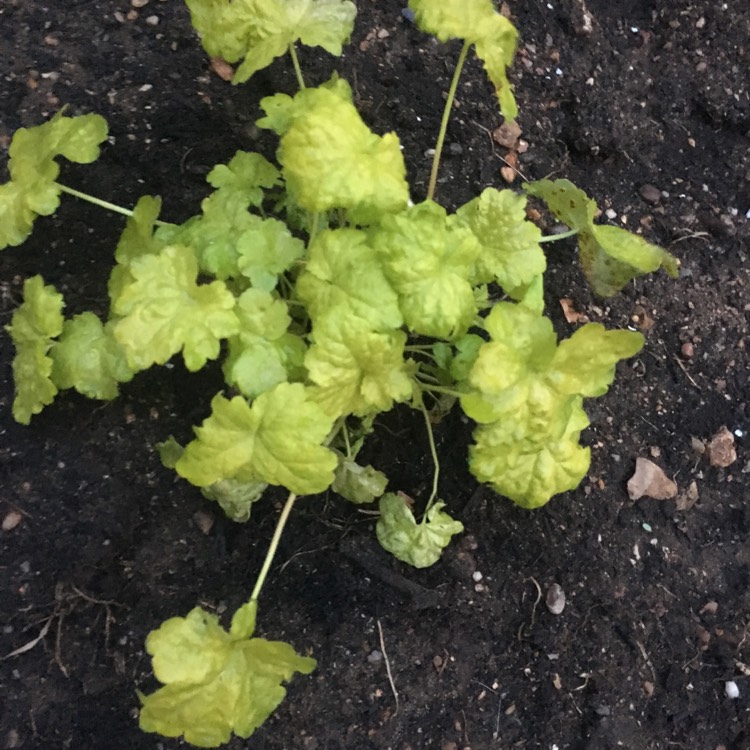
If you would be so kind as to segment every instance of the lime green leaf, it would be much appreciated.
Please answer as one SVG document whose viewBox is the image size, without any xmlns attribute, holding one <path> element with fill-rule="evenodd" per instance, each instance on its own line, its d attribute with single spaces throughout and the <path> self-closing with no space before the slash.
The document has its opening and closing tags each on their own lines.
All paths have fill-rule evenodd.
<svg viewBox="0 0 750 750">
<path fill-rule="evenodd" d="M 141 695 L 140 728 L 147 732 L 157 732 L 167 737 L 183 736 L 187 742 L 200 747 L 216 747 L 229 741 L 233 732 L 240 737 L 247 738 L 265 721 L 287 694 L 281 683 L 291 679 L 296 671 L 307 675 L 317 666 L 314 659 L 298 656 L 289 644 L 249 637 L 254 626 L 255 610 L 251 607 L 239 609 L 229 634 L 222 628 L 217 617 L 197 607 L 184 618 L 172 618 L 150 633 L 146 642 L 147 651 L 152 656 L 154 673 L 164 686 L 149 696 Z"/>
<path fill-rule="evenodd" d="M 53 362 L 48 353 L 53 344 L 53 340 L 62 332 L 64 320 L 62 315 L 63 299 L 53 286 L 45 286 L 43 278 L 37 275 L 24 281 L 24 302 L 13 314 L 10 325 L 6 327 L 16 348 L 16 353 L 13 363 L 13 370 L 16 393 L 13 405 L 13 417 L 20 423 L 29 424 L 32 415 L 37 414 L 47 405 L 51 403 L 58 391 L 51 378 Z"/>
<path fill-rule="evenodd" d="M 373 248 L 367 244 L 367 235 L 356 229 L 324 230 L 316 238 L 310 249 L 305 271 L 297 278 L 296 291 L 314 321 L 326 315 L 334 315 L 340 319 L 358 318 L 366 321 L 372 330 L 385 330 L 399 328 L 403 322 L 396 294 L 384 274 Z"/>
<path fill-rule="evenodd" d="M 163 364 L 181 349 L 188 370 L 194 371 L 201 368 L 207 360 L 217 358 L 221 339 L 238 333 L 239 322 L 234 311 L 235 299 L 222 282 L 217 280 L 207 285 L 197 285 L 198 265 L 191 248 L 177 245 L 164 247 L 158 255 L 146 255 L 133 259 L 128 266 L 133 280 L 126 284 L 117 297 L 113 299 L 113 312 L 120 317 L 114 328 L 114 335 L 125 351 L 130 366 L 134 369 L 145 369 L 154 364 Z"/>
<path fill-rule="evenodd" d="M 257 599 L 251 599 L 236 610 L 232 618 L 229 634 L 234 639 L 248 638 L 252 636 L 255 630 L 257 615 Z"/>
<path fill-rule="evenodd" d="M 600 324 L 587 324 L 558 346 L 551 322 L 524 306 L 499 302 L 484 322 L 492 340 L 481 345 L 468 378 L 469 391 L 460 399 L 463 410 L 483 426 L 475 431 L 476 444 L 471 450 L 470 469 L 482 481 L 487 481 L 513 501 L 525 507 L 537 507 L 547 502 L 554 494 L 576 487 L 588 467 L 588 452 L 578 446 L 579 433 L 588 423 L 581 406 L 583 396 L 601 396 L 612 381 L 617 361 L 635 354 L 643 344 L 643 336 L 629 331 L 606 331 Z"/>
<path fill-rule="evenodd" d="M 398 295 L 400 307 L 407 325 L 414 333 L 448 339 L 463 335 L 477 314 L 477 306 L 470 279 L 480 247 L 473 233 L 458 222 L 450 220 L 442 207 L 428 200 L 397 215 L 384 217 L 380 226 L 371 233 L 371 242 L 377 251 L 387 279 Z"/>
<path fill-rule="evenodd" d="M 389 411 L 394 402 L 406 401 L 412 394 L 412 382 L 404 358 L 405 333 L 401 331 L 376 332 L 369 329 L 366 324 L 356 319 L 324 318 L 313 327 L 313 344 L 306 354 L 305 362 L 311 382 L 317 386 L 312 389 L 312 397 L 333 417 L 351 414 L 364 415 L 374 412 Z"/>
<path fill-rule="evenodd" d="M 380 500 L 380 517 L 376 526 L 376 533 L 381 545 L 398 559 L 417 568 L 423 568 L 431 566 L 440 558 L 442 551 L 450 542 L 452 536 L 464 530 L 463 524 L 451 518 L 449 514 L 443 510 L 445 504 L 442 500 L 434 503 L 420 523 L 416 522 L 407 497 L 402 493 L 385 493 Z"/>
<path fill-rule="evenodd" d="M 529 284 L 546 269 L 546 260 L 539 243 L 542 235 L 539 228 L 525 218 L 526 197 L 517 194 L 510 190 L 499 191 L 493 188 L 486 188 L 481 195 L 457 210 L 458 219 L 469 228 L 478 240 L 481 250 L 477 258 L 473 281 L 475 284 L 495 281 L 501 285 L 506 292 Z"/>
<path fill-rule="evenodd" d="M 245 291 L 238 300 L 236 309 L 240 323 L 240 334 L 230 339 L 228 356 L 223 368 L 227 382 L 238 387 L 246 397 L 255 397 L 288 379 L 301 376 L 304 356 L 306 349 L 304 341 L 298 336 L 286 332 L 291 320 L 288 314 L 286 303 L 267 292 L 252 288 Z"/>
<path fill-rule="evenodd" d="M 598 295 L 604 297 L 612 296 L 625 286 L 630 280 L 663 267 L 671 277 L 676 277 L 679 270 L 679 260 L 663 249 L 648 242 L 641 237 L 618 227 L 594 224 L 593 220 L 597 212 L 596 203 L 569 180 L 542 180 L 523 186 L 528 193 L 542 198 L 555 217 L 577 231 L 582 268 L 592 289 Z"/>
<path fill-rule="evenodd" d="M 287 189 L 294 202 L 310 212 L 324 212 L 333 209 L 346 209 L 352 221 L 363 224 L 374 221 L 384 213 L 399 211 L 406 207 L 409 197 L 405 174 L 405 167 L 398 138 L 393 132 L 379 137 L 365 125 L 351 100 L 351 90 L 345 82 L 338 80 L 329 85 L 300 91 L 292 100 L 276 97 L 262 100 L 261 105 L 268 116 L 257 123 L 262 127 L 273 127 L 282 133 L 278 157 L 282 166 Z"/>
<path fill-rule="evenodd" d="M 510 21 L 496 12 L 492 0 L 409 0 L 409 7 L 414 11 L 416 25 L 427 33 L 434 34 L 442 42 L 457 37 L 475 45 L 478 57 L 483 61 L 486 71 L 496 90 L 503 116 L 508 120 L 516 119 L 518 111 L 507 77 L 506 70 L 512 63 L 517 44 L 518 34 Z"/>
<path fill-rule="evenodd" d="M 214 187 L 231 194 L 246 206 L 261 206 L 264 196 L 263 189 L 272 188 L 280 184 L 280 173 L 276 167 L 259 154 L 250 152 L 237 151 L 228 164 L 215 166 L 207 176 L 207 181 Z"/>
<path fill-rule="evenodd" d="M 644 336 L 638 332 L 622 330 L 608 331 L 600 324 L 589 323 L 580 328 L 569 338 L 561 342 L 551 363 L 549 378 L 555 389 L 560 392 L 591 397 L 601 396 L 607 391 L 614 378 L 616 364 L 619 360 L 631 357 L 640 351 L 644 343 Z"/>
<path fill-rule="evenodd" d="M 201 493 L 208 499 L 218 503 L 230 519 L 237 522 L 244 522 L 248 520 L 251 513 L 252 505 L 261 498 L 269 484 L 257 480 L 241 481 L 234 479 L 223 479 L 201 488 Z M 162 462 L 167 468 L 175 469 L 185 450 L 183 446 L 178 443 L 174 437 L 170 436 L 167 440 L 156 445 Z"/>
<path fill-rule="evenodd" d="M 9 151 L 8 167 L 12 181 L 0 186 L 0 249 L 12 245 L 19 245 L 29 236 L 36 215 L 50 215 L 58 208 L 60 190 L 55 182 L 59 174 L 59 166 L 54 159 L 60 155 L 76 163 L 90 163 L 98 157 L 100 144 L 107 138 L 107 123 L 102 117 L 92 114 L 75 117 L 66 117 L 61 110 L 49 121 L 39 126 L 19 129 L 14 134 Z"/>
<path fill-rule="evenodd" d="M 332 482 L 337 461 L 334 453 L 321 445 L 330 431 L 333 421 L 311 398 L 303 385 L 282 383 L 272 390 L 262 394 L 250 406 L 244 398 L 238 396 L 229 400 L 217 394 L 212 401 L 212 415 L 195 431 L 197 436 L 186 448 L 176 467 L 179 474 L 195 485 L 205 487 L 223 479 L 236 478 L 244 482 L 256 480 L 282 486 L 298 494 L 314 494 L 324 491 Z"/>
<path fill-rule="evenodd" d="M 118 383 L 130 382 L 135 372 L 129 367 L 122 349 L 112 334 L 112 322 L 105 327 L 94 313 L 85 312 L 65 322 L 59 341 L 52 347 L 51 356 L 54 364 L 52 374 L 53 381 L 61 389 L 74 388 L 80 393 L 90 398 L 106 400 L 112 400 L 118 396 Z"/>
<path fill-rule="evenodd" d="M 576 398 L 567 421 L 561 434 L 541 443 L 533 436 L 509 441 L 506 426 L 502 421 L 478 427 L 474 432 L 475 443 L 470 450 L 469 465 L 472 472 L 480 481 L 490 483 L 497 492 L 509 498 L 522 507 L 532 509 L 546 504 L 553 495 L 576 488 L 586 473 L 590 462 L 590 450 L 579 445 L 580 432 L 588 425 L 588 419 L 580 405 L 581 399 Z"/>
<path fill-rule="evenodd" d="M 252 220 L 237 239 L 236 248 L 238 255 L 237 264 L 240 272 L 249 279 L 256 288 L 265 291 L 272 291 L 278 282 L 278 276 L 288 269 L 294 261 L 304 254 L 305 246 L 300 239 L 293 237 L 286 225 L 281 221 L 271 218 L 263 219 L 252 216 Z"/>
<path fill-rule="evenodd" d="M 268 66 L 275 58 L 284 54 L 298 40 L 308 46 L 320 46 L 334 56 L 339 56 L 352 31 L 357 7 L 349 0 L 246 0 L 240 2 L 229 0 L 187 0 L 193 24 L 200 34 L 204 48 L 210 55 L 221 57 L 230 62 L 236 62 L 244 57 L 244 61 L 236 71 L 233 82 L 238 83 L 245 81 L 258 71 Z"/>
<path fill-rule="evenodd" d="M 388 482 L 386 475 L 370 466 L 362 466 L 351 459 L 346 458 L 343 454 L 338 454 L 339 461 L 331 489 L 335 492 L 351 502 L 357 504 L 367 504 L 372 502 L 383 494 L 387 486 Z"/>
</svg>

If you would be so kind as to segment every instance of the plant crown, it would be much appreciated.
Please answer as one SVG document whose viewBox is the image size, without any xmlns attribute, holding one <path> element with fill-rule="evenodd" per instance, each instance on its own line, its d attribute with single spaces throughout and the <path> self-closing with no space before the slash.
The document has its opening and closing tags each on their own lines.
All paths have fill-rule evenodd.
<svg viewBox="0 0 750 750">
<path fill-rule="evenodd" d="M 253 733 L 284 698 L 283 682 L 315 668 L 314 659 L 298 656 L 289 645 L 253 637 L 258 596 L 295 495 L 321 494 L 330 488 L 355 504 L 379 503 L 376 535 L 384 548 L 415 568 L 432 565 L 462 526 L 438 497 L 438 460 L 430 424 L 456 402 L 477 425 L 468 460 L 473 475 L 524 508 L 538 508 L 556 494 L 577 487 L 589 467 L 590 451 L 578 441 L 588 422 L 582 399 L 604 395 L 613 378 L 617 362 L 640 351 L 642 334 L 586 324 L 560 343 L 543 309 L 542 278 L 546 265 L 540 230 L 526 218 L 526 196 L 490 187 L 451 214 L 433 199 L 440 151 L 460 69 L 471 46 L 482 60 L 507 121 L 518 113 L 506 72 L 516 48 L 517 30 L 486 0 L 409 0 L 417 26 L 441 40 L 462 39 L 464 44 L 441 127 L 429 196 L 413 205 L 397 134 L 374 134 L 354 108 L 350 84 L 336 76 L 314 89 L 305 87 L 295 49 L 297 42 L 339 55 L 352 30 L 356 6 L 347 0 L 186 0 L 207 53 L 238 63 L 234 82 L 244 81 L 285 52 L 291 53 L 300 91 L 263 98 L 260 125 L 278 135 L 277 166 L 259 154 L 241 151 L 207 175 L 213 190 L 202 202 L 200 213 L 179 226 L 159 221 L 160 198 L 144 195 L 128 215 L 109 282 L 110 314 L 105 322 L 89 311 L 65 320 L 63 297 L 39 276 L 25 280 L 23 301 L 7 327 L 16 348 L 14 418 L 25 425 L 62 390 L 73 388 L 92 399 L 110 399 L 138 372 L 180 355 L 191 372 L 220 357 L 228 391 L 211 399 L 211 412 L 184 448 L 171 437 L 159 446 L 163 460 L 237 521 L 246 521 L 270 484 L 291 492 L 252 597 L 235 615 L 229 631 L 201 607 L 166 622 L 149 635 L 146 645 L 162 688 L 142 699 L 141 728 L 209 748 Z M 80 163 L 93 162 L 108 134 L 104 119 L 94 114 L 72 117 L 60 112 L 45 124 L 16 131 L 9 152 L 10 181 L 0 186 L 0 248 L 23 243 L 37 216 L 54 213 L 61 191 L 95 200 L 58 182 L 58 156 Z M 597 295 L 613 295 L 635 276 L 663 267 L 674 276 L 678 263 L 669 253 L 622 229 L 594 223 L 596 204 L 569 181 L 542 180 L 523 187 L 577 234 L 584 272 Z M 404 403 L 423 413 L 435 469 L 432 494 L 419 505 L 399 491 L 386 493 L 386 475 L 355 460 L 376 416 Z"/>
</svg>

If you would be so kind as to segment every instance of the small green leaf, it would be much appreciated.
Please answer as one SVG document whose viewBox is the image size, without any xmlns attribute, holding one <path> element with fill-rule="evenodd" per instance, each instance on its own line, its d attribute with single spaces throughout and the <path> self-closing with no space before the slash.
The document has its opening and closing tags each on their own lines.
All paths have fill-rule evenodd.
<svg viewBox="0 0 750 750">
<path fill-rule="evenodd" d="M 562 180 L 544 180 L 524 184 L 524 189 L 530 194 L 542 198 L 555 217 L 577 231 L 581 263 L 587 279 L 593 291 L 599 296 L 609 297 L 621 290 L 630 280 L 663 267 L 671 277 L 677 277 L 679 268 L 679 260 L 658 246 L 649 243 L 641 237 L 618 227 L 606 225 L 596 225 L 593 221 L 597 211 L 596 203 L 570 181 Z"/>
<path fill-rule="evenodd" d="M 371 243 L 377 252 L 387 279 L 398 295 L 399 305 L 407 326 L 415 333 L 447 339 L 452 339 L 465 333 L 477 314 L 477 304 L 470 279 L 480 247 L 473 233 L 466 227 L 448 217 L 445 210 L 435 202 L 427 201 L 396 215 L 384 217 L 380 225 L 371 231 Z"/>
<path fill-rule="evenodd" d="M 20 245 L 30 233 L 36 215 L 51 215 L 58 208 L 60 189 L 55 182 L 59 174 L 59 166 L 55 160 L 58 155 L 76 163 L 90 163 L 98 157 L 100 144 L 107 138 L 107 123 L 100 115 L 91 114 L 74 117 L 66 117 L 61 109 L 49 122 L 30 128 L 21 128 L 15 132 L 10 146 L 8 166 L 11 181 L 0 186 L 0 249 L 12 245 Z"/>
<path fill-rule="evenodd" d="M 287 694 L 282 683 L 290 680 L 296 671 L 308 675 L 317 666 L 314 659 L 298 656 L 289 644 L 252 637 L 255 619 L 255 604 L 250 602 L 236 613 L 229 633 L 222 628 L 217 617 L 197 607 L 186 616 L 169 619 L 147 637 L 146 648 L 151 656 L 155 675 L 165 685 L 151 695 L 141 695 L 140 726 L 143 731 L 156 732 L 167 737 L 184 737 L 185 741 L 199 747 L 216 747 L 230 740 L 232 733 L 246 739 L 267 719 Z"/>
<path fill-rule="evenodd" d="M 270 189 L 280 184 L 280 171 L 260 154 L 249 152 L 237 151 L 228 163 L 215 166 L 207 176 L 207 181 L 214 187 L 232 195 L 246 206 L 261 206 L 264 196 L 263 189 Z"/>
<path fill-rule="evenodd" d="M 468 227 L 478 240 L 481 250 L 477 257 L 473 284 L 497 281 L 506 292 L 529 284 L 546 270 L 546 259 L 540 246 L 541 230 L 525 218 L 526 198 L 509 190 L 499 191 L 488 187 L 481 195 L 460 208 L 456 213 L 460 221 Z"/>
<path fill-rule="evenodd" d="M 268 486 L 266 482 L 256 480 L 244 481 L 231 478 L 217 481 L 206 487 L 201 487 L 201 492 L 204 497 L 218 503 L 228 518 L 238 523 L 244 523 L 250 518 L 252 506 L 263 497 Z"/>
<path fill-rule="evenodd" d="M 45 286 L 43 278 L 38 275 L 24 281 L 24 302 L 13 314 L 10 326 L 5 326 L 16 348 L 13 369 L 16 393 L 13 405 L 13 417 L 20 423 L 29 424 L 32 415 L 37 414 L 53 401 L 58 391 L 51 378 L 54 361 L 47 355 L 55 339 L 62 332 L 64 323 L 62 312 L 63 298 L 52 285 Z"/>
<path fill-rule="evenodd" d="M 237 263 L 240 272 L 251 281 L 254 287 L 263 291 L 270 292 L 276 287 L 279 276 L 304 254 L 305 246 L 301 240 L 293 236 L 283 222 L 271 218 L 263 219 L 252 216 L 252 220 L 237 239 L 236 248 L 238 256 Z"/>
<path fill-rule="evenodd" d="M 221 280 L 204 285 L 197 285 L 198 267 L 193 251 L 187 247 L 177 245 L 164 247 L 157 255 L 146 255 L 133 259 L 128 266 L 132 278 L 112 301 L 113 313 L 119 317 L 114 327 L 115 337 L 124 350 L 130 367 L 136 370 L 146 369 L 153 364 L 163 364 L 181 349 L 188 370 L 194 371 L 203 367 L 207 360 L 217 358 L 220 348 L 220 340 L 238 333 L 239 323 L 234 309 L 236 301 Z"/>
<path fill-rule="evenodd" d="M 122 349 L 112 334 L 112 322 L 105 327 L 94 313 L 85 312 L 65 322 L 61 336 L 51 350 L 53 364 L 52 378 L 59 389 L 74 388 L 81 394 L 94 399 L 111 400 L 117 397 L 119 391 L 118 384 L 128 382 L 133 378 L 134 371 L 129 367 Z"/>
<path fill-rule="evenodd" d="M 387 486 L 388 482 L 386 475 L 370 466 L 362 466 L 351 459 L 347 458 L 341 454 L 337 454 L 339 461 L 331 489 L 335 492 L 351 502 L 357 504 L 367 504 L 372 502 L 383 494 Z"/>
<path fill-rule="evenodd" d="M 376 526 L 376 533 L 381 545 L 398 559 L 417 568 L 423 568 L 431 566 L 441 557 L 442 551 L 450 542 L 452 536 L 463 531 L 464 527 L 460 522 L 452 519 L 447 512 L 441 510 L 446 506 L 443 501 L 436 501 L 419 524 L 416 521 L 406 496 L 402 493 L 386 493 L 380 499 L 380 517 Z"/>
<path fill-rule="evenodd" d="M 235 478 L 243 482 L 260 481 L 282 486 L 298 494 L 314 494 L 324 491 L 332 483 L 337 462 L 335 454 L 321 444 L 332 428 L 333 420 L 312 400 L 302 384 L 281 383 L 272 390 L 262 394 L 250 405 L 240 396 L 228 400 L 219 394 L 212 399 L 212 415 L 195 431 L 197 437 L 188 446 L 176 465 L 178 473 L 196 486 L 206 487 L 224 479 Z"/>
</svg>

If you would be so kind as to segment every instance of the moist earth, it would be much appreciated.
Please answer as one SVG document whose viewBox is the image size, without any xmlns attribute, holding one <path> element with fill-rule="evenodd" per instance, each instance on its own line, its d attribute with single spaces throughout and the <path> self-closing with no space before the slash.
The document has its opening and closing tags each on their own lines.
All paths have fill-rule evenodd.
<svg viewBox="0 0 750 750">
<path fill-rule="evenodd" d="M 465 468 L 471 425 L 453 415 L 434 429 L 442 463 L 441 494 L 467 531 L 433 568 L 417 572 L 372 546 L 374 519 L 332 495 L 301 500 L 286 532 L 261 606 L 260 635 L 285 641 L 319 660 L 314 674 L 292 680 L 286 701 L 250 740 L 233 739 L 229 748 L 328 750 L 486 749 L 513 750 L 748 750 L 750 746 L 750 591 L 749 414 L 750 10 L 746 0 L 654 3 L 595 0 L 510 0 L 502 6 L 520 29 L 520 49 L 512 71 L 526 151 L 515 155 L 491 137 L 502 121 L 479 61 L 469 59 L 450 124 L 437 198 L 453 209 L 489 186 L 506 187 L 514 157 L 521 180 L 566 176 L 596 199 L 607 222 L 639 232 L 681 258 L 678 280 L 660 273 L 636 280 L 611 300 L 595 299 L 582 277 L 573 239 L 548 245 L 547 311 L 564 337 L 586 320 L 642 330 L 648 343 L 637 358 L 621 364 L 609 394 L 587 404 L 593 467 L 580 487 L 529 513 L 477 484 Z M 218 368 L 190 375 L 179 361 L 139 375 L 113 403 L 90 402 L 67 391 L 25 428 L 11 421 L 13 346 L 0 329 L 0 516 L 18 522 L 0 540 L 0 748 L 173 749 L 182 743 L 139 732 L 137 693 L 156 688 L 143 640 L 163 620 L 199 606 L 227 615 L 249 595 L 284 496 L 272 493 L 246 524 L 234 524 L 198 492 L 162 467 L 153 446 L 171 434 L 186 441 L 223 383 Z M 179 223 L 198 211 L 209 169 L 241 149 L 273 154 L 274 140 L 254 126 L 260 97 L 297 85 L 286 58 L 236 88 L 213 72 L 180 1 L 4 0 L 0 9 L 0 145 L 5 153 L 14 129 L 40 123 L 67 104 L 70 113 L 99 112 L 109 120 L 111 140 L 95 165 L 64 167 L 63 182 L 128 207 L 143 193 L 163 196 L 163 217 Z M 351 82 L 362 116 L 379 134 L 395 128 L 402 140 L 415 201 L 424 198 L 433 144 L 460 43 L 440 44 L 415 29 L 396 0 L 360 0 L 352 42 L 339 62 L 310 48 L 299 51 L 307 82 L 323 82 L 335 68 Z M 56 216 L 39 220 L 27 244 L 0 253 L 0 322 L 8 324 L 26 278 L 40 272 L 65 295 L 68 315 L 87 309 L 106 315 L 106 283 L 122 220 L 87 204 L 66 198 Z M 390 476 L 391 486 L 417 498 L 430 489 L 431 459 L 420 416 L 401 408 L 386 417 L 367 449 L 367 459 Z M 657 463 L 679 487 L 676 499 L 631 501 L 626 486 L 639 456 Z M 715 467 L 704 447 L 723 426 L 733 435 L 736 461 Z M 545 597 L 555 583 L 567 595 L 563 612 L 552 614 Z M 536 205 L 546 233 L 561 231 Z"/>
</svg>

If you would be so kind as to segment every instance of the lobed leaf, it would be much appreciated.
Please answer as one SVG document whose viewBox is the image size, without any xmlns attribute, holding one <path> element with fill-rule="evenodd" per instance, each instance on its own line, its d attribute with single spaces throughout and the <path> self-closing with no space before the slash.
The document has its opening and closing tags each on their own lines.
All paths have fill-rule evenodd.
<svg viewBox="0 0 750 750">
<path fill-rule="evenodd" d="M 128 266 L 132 279 L 127 282 L 112 301 L 113 313 L 119 317 L 114 326 L 114 336 L 125 351 L 129 366 L 136 370 L 146 369 L 153 364 L 163 364 L 181 350 L 187 368 L 192 371 L 200 369 L 208 360 L 218 357 L 221 340 L 237 333 L 240 326 L 234 309 L 236 301 L 221 280 L 205 285 L 197 285 L 198 265 L 192 250 L 184 245 L 166 246 L 156 255 L 146 255 L 133 259 Z"/>
<path fill-rule="evenodd" d="M 380 500 L 380 515 L 376 527 L 376 533 L 381 545 L 398 559 L 417 568 L 424 568 L 432 565 L 439 559 L 443 549 L 449 544 L 452 536 L 462 532 L 464 528 L 460 522 L 453 519 L 443 509 L 446 503 L 437 500 L 429 509 L 420 523 L 417 523 L 404 493 L 385 493 Z"/>
<path fill-rule="evenodd" d="M 220 57 L 233 63 L 245 58 L 234 75 L 233 83 L 243 83 L 256 72 L 266 67 L 276 58 L 286 53 L 295 42 L 300 41 L 307 46 L 320 46 L 334 56 L 339 56 L 353 29 L 356 5 L 348 0 L 241 0 L 187 0 L 193 25 L 201 35 L 203 47 L 210 55 Z"/>
<path fill-rule="evenodd" d="M 385 474 L 371 466 L 362 466 L 352 459 L 347 458 L 342 454 L 338 454 L 338 465 L 336 469 L 335 476 L 331 489 L 338 494 L 353 503 L 358 504 L 367 504 L 372 502 L 383 494 L 388 484 L 388 480 Z"/>
<path fill-rule="evenodd" d="M 171 618 L 149 634 L 145 647 L 151 656 L 155 675 L 165 685 L 151 695 L 141 695 L 140 728 L 147 732 L 156 732 L 167 737 L 184 737 L 185 741 L 199 747 L 216 747 L 230 740 L 232 733 L 246 739 L 262 724 L 287 695 L 282 683 L 290 680 L 296 671 L 308 675 L 317 666 L 314 659 L 297 655 L 288 643 L 249 637 L 254 630 L 255 608 L 252 603 L 237 612 L 229 633 L 222 628 L 217 617 L 197 607 L 185 617 Z"/>
<path fill-rule="evenodd" d="M 324 491 L 332 482 L 337 461 L 334 453 L 322 445 L 334 422 L 312 399 L 302 384 L 281 383 L 272 390 L 262 394 L 250 405 L 239 395 L 228 401 L 218 393 L 212 401 L 212 414 L 195 431 L 196 437 L 186 448 L 175 466 L 179 474 L 195 485 L 205 487 L 222 480 L 235 478 L 243 482 L 261 481 L 282 486 L 297 494 L 314 494 Z"/>
</svg>

